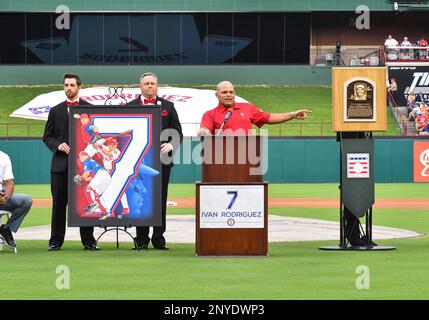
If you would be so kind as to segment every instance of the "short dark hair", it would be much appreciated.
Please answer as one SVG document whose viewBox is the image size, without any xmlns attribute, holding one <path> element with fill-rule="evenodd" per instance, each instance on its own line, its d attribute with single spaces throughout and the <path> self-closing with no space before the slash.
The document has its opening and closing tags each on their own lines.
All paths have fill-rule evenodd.
<svg viewBox="0 0 429 320">
<path fill-rule="evenodd" d="M 78 86 L 81 86 L 81 82 L 82 83 L 80 78 L 77 74 L 69 73 L 65 73 L 63 78 L 63 82 L 64 84 L 65 79 L 73 78 L 75 79 Z"/>
</svg>

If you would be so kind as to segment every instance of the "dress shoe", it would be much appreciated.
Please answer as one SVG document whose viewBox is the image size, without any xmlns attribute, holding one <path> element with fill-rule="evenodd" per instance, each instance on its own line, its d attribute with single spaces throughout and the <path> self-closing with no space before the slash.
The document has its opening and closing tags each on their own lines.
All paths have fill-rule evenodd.
<svg viewBox="0 0 429 320">
<path fill-rule="evenodd" d="M 137 245 L 137 244 L 131 249 L 134 250 L 147 250 L 148 248 L 148 246 L 146 245 Z"/>
<path fill-rule="evenodd" d="M 154 246 L 154 249 L 159 250 L 170 250 L 168 249 L 170 248 L 165 245 L 162 245 L 158 246 Z"/>
<path fill-rule="evenodd" d="M 48 251 L 56 251 L 60 250 L 60 246 L 56 244 L 51 244 L 50 246 L 49 244 Z"/>
<path fill-rule="evenodd" d="M 3 225 L 1 226 L 0 227 L 0 236 L 4 241 L 7 246 L 13 249 L 17 247 L 16 246 L 12 233 L 10 229 L 4 225 Z"/>
<path fill-rule="evenodd" d="M 136 238 L 134 238 L 134 242 L 135 246 L 134 245 L 133 250 L 146 250 L 148 249 L 148 245 L 143 243 L 143 242 L 139 240 Z"/>
<path fill-rule="evenodd" d="M 87 251 L 97 251 L 101 250 L 100 247 L 99 247 L 95 244 L 87 244 L 85 245 L 84 246 L 84 250 Z"/>
</svg>

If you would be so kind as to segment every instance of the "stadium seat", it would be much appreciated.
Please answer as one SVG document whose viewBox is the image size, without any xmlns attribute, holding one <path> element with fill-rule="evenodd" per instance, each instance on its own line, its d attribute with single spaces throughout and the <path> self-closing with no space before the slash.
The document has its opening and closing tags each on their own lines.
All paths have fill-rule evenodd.
<svg viewBox="0 0 429 320">
<path fill-rule="evenodd" d="M 0 226 L 2 223 L 3 217 L 6 216 L 6 219 L 9 219 L 12 213 L 12 212 L 4 210 L 0 210 Z M 4 242 L 2 238 L 0 238 L 0 251 L 3 251 L 4 246 Z M 14 251 L 14 253 L 17 253 L 17 250 L 15 246 Z"/>
<path fill-rule="evenodd" d="M 325 66 L 327 65 L 327 61 L 326 56 L 317 56 L 315 60 L 315 65 L 318 66 Z"/>
<path fill-rule="evenodd" d="M 326 59 L 326 63 L 328 66 L 332 66 L 333 64 L 333 54 L 327 54 L 325 55 Z"/>
</svg>

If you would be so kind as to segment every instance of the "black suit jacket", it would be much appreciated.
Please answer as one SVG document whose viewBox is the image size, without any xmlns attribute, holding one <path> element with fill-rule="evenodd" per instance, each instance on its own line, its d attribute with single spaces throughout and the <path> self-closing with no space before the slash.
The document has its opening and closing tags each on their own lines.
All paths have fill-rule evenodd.
<svg viewBox="0 0 429 320">
<path fill-rule="evenodd" d="M 55 106 L 50 110 L 43 137 L 43 141 L 48 148 L 52 151 L 53 155 L 51 165 L 51 173 L 65 173 L 68 169 L 68 154 L 58 150 L 58 146 L 62 143 L 69 143 L 68 135 L 69 131 L 69 115 L 67 109 L 66 101 L 65 101 Z M 90 103 L 80 100 L 78 105 L 91 105 Z"/>
<path fill-rule="evenodd" d="M 161 143 L 165 143 L 167 142 L 172 144 L 173 148 L 173 152 L 170 152 L 168 156 L 172 157 L 179 147 L 181 142 L 183 141 L 183 136 L 182 129 L 177 112 L 174 106 L 174 103 L 159 97 L 156 97 L 156 102 L 161 101 L 161 114 L 163 113 L 166 115 L 162 116 L 162 125 L 161 130 L 170 129 L 176 130 L 179 135 L 179 141 L 173 140 L 171 136 L 166 140 L 161 139 Z M 136 99 L 131 101 L 126 105 L 141 105 L 141 95 Z M 163 161 L 163 165 L 171 167 L 173 166 L 173 162 L 166 164 L 166 161 Z"/>
</svg>

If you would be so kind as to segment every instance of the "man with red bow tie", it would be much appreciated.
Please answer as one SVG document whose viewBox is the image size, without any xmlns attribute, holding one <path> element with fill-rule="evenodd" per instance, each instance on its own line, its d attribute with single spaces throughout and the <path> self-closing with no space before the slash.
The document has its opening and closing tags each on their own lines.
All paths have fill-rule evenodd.
<svg viewBox="0 0 429 320">
<path fill-rule="evenodd" d="M 168 187 L 171 168 L 173 165 L 172 158 L 173 154 L 178 148 L 183 139 L 182 130 L 178 115 L 173 103 L 157 96 L 158 90 L 158 83 L 156 75 L 152 73 L 144 73 L 140 79 L 140 83 L 141 95 L 136 99 L 129 102 L 129 105 L 156 105 L 161 108 L 162 124 L 162 130 L 170 129 L 177 133 L 178 139 L 171 139 L 168 141 L 161 141 L 162 177 L 162 226 L 154 226 L 153 229 L 152 239 L 149 238 L 149 227 L 136 227 L 137 235 L 135 239 L 135 250 L 147 249 L 150 239 L 155 249 L 162 250 L 168 250 L 164 236 L 166 228 L 166 208 Z"/>
<path fill-rule="evenodd" d="M 43 137 L 43 141 L 53 154 L 51 165 L 51 190 L 53 201 L 51 227 L 51 236 L 49 242 L 49 251 L 56 251 L 60 249 L 64 242 L 66 226 L 66 209 L 68 201 L 68 156 L 70 149 L 68 142 L 69 114 L 69 109 L 76 105 L 91 105 L 85 101 L 79 99 L 79 93 L 81 85 L 81 81 L 78 75 L 74 74 L 65 74 L 63 82 L 64 86 L 64 90 L 67 100 L 55 106 L 50 110 Z M 93 227 L 80 227 L 81 240 L 85 250 L 100 250 L 96 245 L 96 241 L 93 235 Z"/>
</svg>

